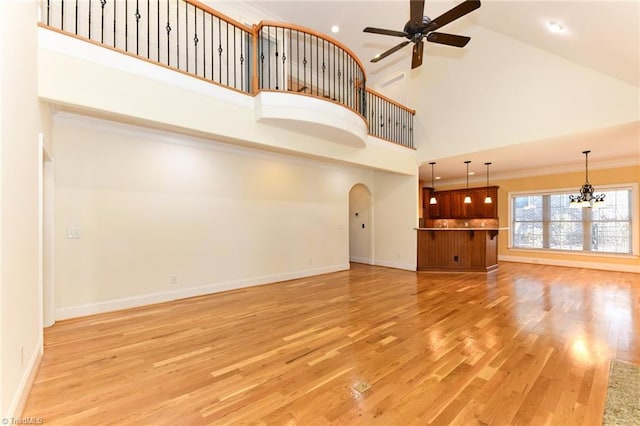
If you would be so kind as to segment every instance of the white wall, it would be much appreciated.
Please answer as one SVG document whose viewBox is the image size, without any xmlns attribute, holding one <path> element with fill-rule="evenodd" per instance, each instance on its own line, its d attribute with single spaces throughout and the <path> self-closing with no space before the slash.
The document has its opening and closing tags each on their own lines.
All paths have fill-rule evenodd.
<svg viewBox="0 0 640 426">
<path fill-rule="evenodd" d="M 397 175 L 381 172 L 374 176 L 374 193 L 373 197 L 374 205 L 374 262 L 378 265 L 410 270 L 415 270 L 417 263 L 417 237 L 415 229 L 417 227 L 418 183 L 418 175 L 410 176 Z"/>
<path fill-rule="evenodd" d="M 18 416 L 42 347 L 38 271 L 38 134 L 40 130 L 39 105 L 37 95 L 37 61 L 36 2 L 18 1 L 1 1 L 0 6 L 0 62 L 2 66 L 0 85 L 0 112 L 1 168 L 0 257 L 0 417 Z"/>
<path fill-rule="evenodd" d="M 166 68 L 45 29 L 39 29 L 40 46 L 38 60 L 43 72 L 39 73 L 39 94 L 41 98 L 63 107 L 90 111 L 95 115 L 120 118 L 127 121 L 182 132 L 186 129 L 199 135 L 241 145 L 280 151 L 295 155 L 310 156 L 406 174 L 415 174 L 416 152 L 392 143 L 378 143 L 376 138 L 368 137 L 366 148 L 337 143 L 330 135 L 349 133 L 338 127 L 355 120 L 361 126 L 363 119 L 345 108 L 304 96 L 278 93 L 277 99 L 284 97 L 309 100 L 300 114 L 307 118 L 314 116 L 326 130 L 320 132 L 316 126 L 303 127 L 304 120 L 291 120 L 285 127 L 262 123 L 260 110 L 268 106 L 272 113 L 275 106 L 264 101 L 275 97 L 255 97 L 227 89 Z M 326 131 L 328 122 L 336 125 L 334 134 Z"/>
<path fill-rule="evenodd" d="M 349 268 L 349 192 L 355 183 L 364 183 L 375 191 L 378 184 L 383 194 L 404 181 L 395 179 L 394 175 L 225 145 L 214 141 L 205 142 L 166 133 L 150 132 L 143 129 L 63 114 L 54 119 L 55 195 L 55 271 L 57 318 L 63 318 L 112 309 Z M 374 225 L 374 231 L 403 227 L 407 218 L 393 215 Z M 403 253 L 412 246 L 402 239 L 382 239 L 379 243 L 395 253 Z M 391 201 L 411 205 L 415 197 L 415 185 L 412 194 L 402 191 Z M 79 229 L 80 238 L 67 238 L 69 229 Z"/>
<path fill-rule="evenodd" d="M 431 55 L 424 65 L 410 74 L 408 103 L 418 111 L 415 123 L 419 162 L 504 146 L 557 137 L 637 121 L 640 114 L 640 101 L 638 97 L 638 88 L 490 30 L 475 26 L 466 33 L 473 38 L 472 47 L 465 49 L 463 58 L 448 58 Z"/>
</svg>

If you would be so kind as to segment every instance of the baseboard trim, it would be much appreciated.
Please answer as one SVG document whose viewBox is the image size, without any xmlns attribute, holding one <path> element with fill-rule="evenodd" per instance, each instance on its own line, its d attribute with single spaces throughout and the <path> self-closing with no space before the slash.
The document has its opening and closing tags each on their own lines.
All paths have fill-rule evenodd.
<svg viewBox="0 0 640 426">
<path fill-rule="evenodd" d="M 640 266 L 636 265 L 626 265 L 603 263 L 598 263 L 581 261 L 561 260 L 532 257 L 510 256 L 498 256 L 499 261 L 523 263 L 548 265 L 553 266 L 560 266 L 577 268 L 603 270 L 610 271 L 623 272 L 640 273 Z"/>
<path fill-rule="evenodd" d="M 386 261 L 382 260 L 374 260 L 374 265 L 388 267 L 390 268 L 406 270 L 415 272 L 417 268 L 417 264 L 407 264 L 403 263 Z"/>
<path fill-rule="evenodd" d="M 56 309 L 56 320 L 61 320 L 74 318 L 108 312 L 175 300 L 205 295 L 225 291 L 247 287 L 267 284 L 335 272 L 348 270 L 351 266 L 347 263 L 293 272 L 215 283 L 203 286 L 186 288 L 148 294 L 81 305 L 60 308 Z"/>
<path fill-rule="evenodd" d="M 359 257 L 355 256 L 351 256 L 349 260 L 350 260 L 350 262 L 365 264 L 370 265 L 374 265 L 374 262 L 372 258 Z"/>
<path fill-rule="evenodd" d="M 43 344 L 42 335 L 41 335 L 33 352 L 30 357 L 25 370 L 9 407 L 8 412 L 3 418 L 8 419 L 20 419 L 22 414 L 40 366 L 43 354 Z"/>
</svg>

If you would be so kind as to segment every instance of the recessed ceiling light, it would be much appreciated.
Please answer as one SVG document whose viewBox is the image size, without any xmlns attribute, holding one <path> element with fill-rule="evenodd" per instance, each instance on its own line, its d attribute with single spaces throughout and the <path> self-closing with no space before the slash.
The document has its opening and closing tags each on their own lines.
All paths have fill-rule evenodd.
<svg viewBox="0 0 640 426">
<path fill-rule="evenodd" d="M 436 176 L 435 179 L 435 180 L 439 180 L 442 178 L 440 176 Z"/>
<path fill-rule="evenodd" d="M 548 29 L 553 33 L 561 33 L 565 31 L 565 29 L 563 25 L 559 23 L 553 21 L 549 21 L 547 25 Z"/>
<path fill-rule="evenodd" d="M 469 174 L 467 175 L 475 175 L 475 172 L 471 171 L 467 173 Z"/>
<path fill-rule="evenodd" d="M 331 28 L 331 32 L 334 33 L 338 33 L 340 31 L 340 27 L 339 29 L 338 25 L 333 25 Z"/>
</svg>

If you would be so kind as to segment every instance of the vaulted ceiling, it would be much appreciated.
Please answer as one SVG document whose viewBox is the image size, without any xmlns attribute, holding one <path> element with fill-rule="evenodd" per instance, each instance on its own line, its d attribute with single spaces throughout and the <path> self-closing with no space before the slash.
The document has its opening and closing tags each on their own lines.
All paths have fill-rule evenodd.
<svg viewBox="0 0 640 426">
<path fill-rule="evenodd" d="M 314 0 L 255 0 L 245 3 L 247 17 L 277 19 L 311 28 L 337 39 L 356 53 L 365 64 L 370 88 L 401 75 L 406 89 L 389 94 L 420 113 L 422 123 L 416 127 L 420 162 L 438 161 L 438 174 L 451 181 L 460 178 L 463 160 L 470 159 L 478 168 L 486 161 L 492 161 L 493 173 L 505 176 L 559 170 L 579 170 L 584 167 L 582 149 L 593 150 L 590 160 L 594 168 L 640 163 L 640 1 L 570 1 L 484 0 L 480 9 L 442 28 L 446 32 L 471 36 L 471 42 L 463 49 L 426 43 L 422 68 L 411 70 L 411 46 L 375 64 L 369 62 L 370 58 L 402 41 L 398 38 L 361 32 L 367 26 L 401 30 L 409 17 L 409 0 L 348 0 L 336 1 Z M 455 6 L 459 1 L 425 0 L 425 14 L 433 19 Z M 549 22 L 560 23 L 566 30 L 562 33 L 551 33 L 547 26 Z M 431 171 L 429 166 L 421 168 L 421 177 L 430 179 Z M 332 25 L 339 26 L 340 32 L 331 34 Z"/>
</svg>

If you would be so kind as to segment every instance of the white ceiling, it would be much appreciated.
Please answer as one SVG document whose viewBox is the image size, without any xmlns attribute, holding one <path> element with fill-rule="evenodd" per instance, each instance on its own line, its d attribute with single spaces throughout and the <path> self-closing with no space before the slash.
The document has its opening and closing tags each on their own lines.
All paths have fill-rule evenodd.
<svg viewBox="0 0 640 426">
<path fill-rule="evenodd" d="M 440 31 L 471 36 L 471 26 L 477 25 L 518 40 L 624 82 L 637 89 L 640 97 L 640 0 L 606 1 L 578 0 L 561 1 L 483 0 L 482 7 L 461 19 L 443 27 Z M 302 0 L 255 0 L 250 3 L 271 18 L 304 26 L 329 35 L 350 48 L 366 66 L 369 86 L 388 74 L 390 69 L 410 70 L 411 54 L 410 46 L 375 64 L 369 62 L 370 58 L 405 39 L 362 33 L 363 27 L 370 26 L 401 31 L 409 16 L 409 0 L 348 0 L 336 1 Z M 578 170 L 584 167 L 584 159 L 580 152 L 588 148 L 593 151 L 590 161 L 595 167 L 632 162 L 636 165 L 640 158 L 640 125 L 634 123 L 565 138 L 560 153 L 558 139 L 525 144 L 483 152 L 471 152 L 463 157 L 435 159 L 437 172 L 444 180 L 452 182 L 458 177 L 464 178 L 464 160 L 472 160 L 472 168 L 485 175 L 484 161 L 492 161 L 492 175 L 515 176 L 527 169 L 548 170 Z M 429 55 L 449 54 L 464 57 L 464 50 L 473 49 L 473 39 L 463 50 L 425 42 L 425 57 L 423 66 L 429 67 Z M 425 15 L 435 18 L 461 2 L 446 0 L 425 0 Z M 558 22 L 567 29 L 564 34 L 552 34 L 545 25 L 550 21 Z M 431 180 L 431 168 L 427 165 L 421 168 L 421 179 Z M 330 29 L 333 24 L 340 26 L 340 33 L 332 34 Z M 619 141 L 614 149 L 604 141 L 612 139 Z"/>
<path fill-rule="evenodd" d="M 636 86 L 640 86 L 640 0 L 605 1 L 579 0 L 562 1 L 498 0 L 483 0 L 481 8 L 461 19 L 442 28 L 442 32 L 456 32 L 464 35 L 464 25 L 476 24 L 501 33 L 617 78 Z M 409 16 L 409 0 L 343 0 L 339 1 L 313 0 L 254 0 L 253 4 L 277 19 L 307 27 L 329 35 L 343 43 L 357 54 L 365 65 L 370 77 L 398 57 L 403 57 L 409 69 L 411 53 L 410 46 L 375 65 L 367 61 L 381 51 L 390 48 L 404 39 L 379 35 L 362 33 L 362 28 L 371 26 L 401 31 Z M 460 1 L 438 0 L 425 0 L 425 14 L 433 19 L 455 6 Z M 551 34 L 545 26 L 550 20 L 560 23 L 567 29 L 563 34 Z M 330 33 L 333 24 L 340 26 L 340 32 L 335 34 Z M 473 41 L 465 48 L 472 48 Z M 435 46 L 427 42 L 427 48 Z"/>
</svg>

